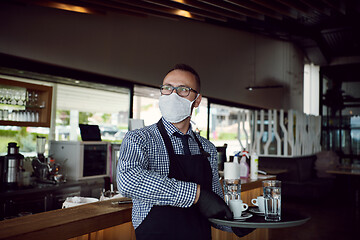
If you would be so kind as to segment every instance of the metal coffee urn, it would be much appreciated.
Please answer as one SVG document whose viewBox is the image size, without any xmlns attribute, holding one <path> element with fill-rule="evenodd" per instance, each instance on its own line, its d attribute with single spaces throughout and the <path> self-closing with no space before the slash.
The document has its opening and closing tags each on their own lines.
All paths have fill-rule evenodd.
<svg viewBox="0 0 360 240">
<path fill-rule="evenodd" d="M 4 187 L 4 175 L 5 171 L 4 170 L 5 160 L 5 156 L 0 156 L 0 189 L 1 191 Z"/>
<path fill-rule="evenodd" d="M 4 166 L 3 172 L 4 170 L 3 182 L 5 186 L 10 188 L 15 187 L 17 187 L 18 183 L 20 179 L 20 174 L 22 170 L 22 166 L 24 158 L 24 156 L 23 155 L 19 153 L 19 148 L 15 142 L 11 142 L 9 143 L 8 144 L 8 153 L 4 158 Z"/>
</svg>

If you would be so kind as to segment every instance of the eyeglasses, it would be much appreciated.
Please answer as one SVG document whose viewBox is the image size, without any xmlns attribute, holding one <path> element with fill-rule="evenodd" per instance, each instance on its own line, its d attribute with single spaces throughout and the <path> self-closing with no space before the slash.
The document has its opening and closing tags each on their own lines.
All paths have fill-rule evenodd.
<svg viewBox="0 0 360 240">
<path fill-rule="evenodd" d="M 182 97 L 186 97 L 189 96 L 190 92 L 192 91 L 196 93 L 198 93 L 197 91 L 189 87 L 184 86 L 174 87 L 170 85 L 162 85 L 161 84 L 160 89 L 161 94 L 166 95 L 170 95 L 173 91 L 175 89 L 177 94 Z"/>
</svg>

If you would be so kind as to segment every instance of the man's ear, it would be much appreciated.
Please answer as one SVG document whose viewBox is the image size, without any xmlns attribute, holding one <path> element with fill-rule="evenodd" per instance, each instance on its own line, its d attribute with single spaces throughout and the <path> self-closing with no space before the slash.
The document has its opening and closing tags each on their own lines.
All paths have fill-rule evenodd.
<svg viewBox="0 0 360 240">
<path fill-rule="evenodd" d="M 195 101 L 193 105 L 195 109 L 196 108 L 200 105 L 200 104 L 202 97 L 202 96 L 200 93 L 198 97 Z"/>
</svg>

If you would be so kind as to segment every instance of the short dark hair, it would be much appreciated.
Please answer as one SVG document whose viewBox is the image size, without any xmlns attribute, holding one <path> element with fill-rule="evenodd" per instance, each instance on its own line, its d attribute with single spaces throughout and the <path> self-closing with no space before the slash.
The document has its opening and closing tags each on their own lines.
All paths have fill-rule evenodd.
<svg viewBox="0 0 360 240">
<path fill-rule="evenodd" d="M 182 64 L 182 63 L 180 64 L 176 64 L 173 68 L 168 71 L 166 75 L 171 72 L 175 70 L 179 70 L 186 71 L 192 73 L 195 77 L 196 83 L 198 87 L 197 92 L 200 92 L 201 86 L 200 78 L 197 72 L 190 66 L 186 64 Z"/>
</svg>

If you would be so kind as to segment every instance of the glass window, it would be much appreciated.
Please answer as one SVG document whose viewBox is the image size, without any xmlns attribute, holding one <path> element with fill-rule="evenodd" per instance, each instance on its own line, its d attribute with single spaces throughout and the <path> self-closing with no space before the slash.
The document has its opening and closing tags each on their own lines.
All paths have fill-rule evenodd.
<svg viewBox="0 0 360 240">
<path fill-rule="evenodd" d="M 133 118 L 136 119 L 143 119 L 145 126 L 147 126 L 157 122 L 162 116 L 159 107 L 159 102 L 160 92 L 159 88 L 147 87 L 148 86 L 134 85 Z"/>
<path fill-rule="evenodd" d="M 226 156 L 233 156 L 237 152 L 241 151 L 244 147 L 248 151 L 247 146 L 251 139 L 249 122 L 248 120 L 240 121 L 246 116 L 249 111 L 245 109 L 216 104 L 210 104 L 210 125 L 209 129 L 210 133 L 210 141 L 214 143 L 216 147 L 217 146 L 222 146 L 227 143 Z"/>
<path fill-rule="evenodd" d="M 128 128 L 129 105 L 130 93 L 129 89 L 120 87 L 110 86 L 106 89 L 102 85 L 92 84 L 92 88 L 78 86 L 74 86 L 62 84 L 57 84 L 56 105 L 56 117 L 55 140 L 72 140 L 74 141 L 81 140 L 79 125 L 80 124 L 98 125 L 101 133 L 101 139 L 105 141 L 117 142 L 121 142 Z"/>
<path fill-rule="evenodd" d="M 305 64 L 304 67 L 304 73 L 303 100 L 303 107 L 304 113 L 309 114 L 311 114 L 317 116 L 319 115 L 319 89 L 320 85 L 319 74 L 320 67 L 316 65 L 310 64 Z"/>
<path fill-rule="evenodd" d="M 208 115 L 208 100 L 206 97 L 202 97 L 201 103 L 200 103 L 199 107 L 193 110 L 191 120 L 192 120 L 193 130 L 199 132 L 202 137 L 207 138 Z"/>
</svg>

